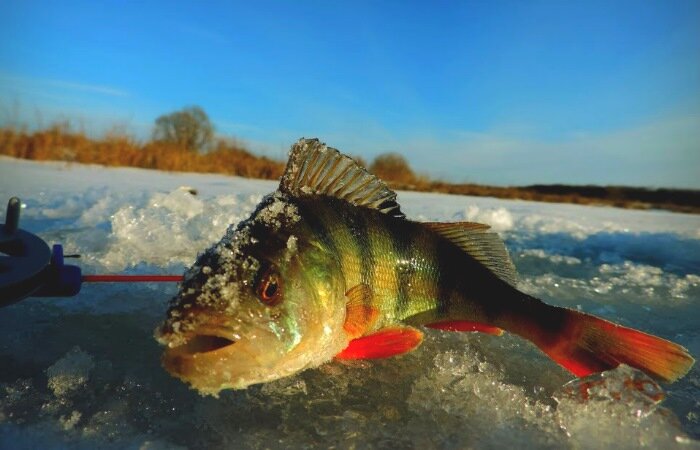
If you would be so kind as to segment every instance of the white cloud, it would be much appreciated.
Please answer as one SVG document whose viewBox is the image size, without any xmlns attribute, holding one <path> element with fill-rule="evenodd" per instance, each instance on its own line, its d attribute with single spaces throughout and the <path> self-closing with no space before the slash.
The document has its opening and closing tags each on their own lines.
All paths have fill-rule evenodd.
<svg viewBox="0 0 700 450">
<path fill-rule="evenodd" d="M 0 74 L 0 81 L 7 87 L 12 87 L 25 90 L 39 91 L 43 89 L 56 89 L 64 91 L 77 91 L 93 93 L 110 96 L 125 97 L 130 95 L 127 91 L 117 88 L 108 86 L 68 81 L 62 80 L 37 78 Z"/>
<path fill-rule="evenodd" d="M 436 131 L 430 130 L 417 130 L 400 136 L 375 123 L 366 123 L 351 134 L 343 130 L 318 131 L 318 136 L 329 144 L 352 154 L 361 155 L 369 159 L 379 153 L 394 150 L 405 155 L 414 169 L 429 176 L 445 178 L 455 181 L 518 185 L 541 183 L 603 184 L 700 188 L 700 116 L 691 114 L 661 119 L 629 128 L 600 132 L 575 131 L 559 138 L 545 138 L 537 136 L 537 132 L 530 127 L 520 129 L 511 127 L 483 132 L 463 130 Z"/>
<path fill-rule="evenodd" d="M 396 149 L 405 154 L 415 168 L 434 176 L 447 177 L 453 180 L 500 184 L 563 183 L 619 184 L 624 185 L 685 187 L 700 188 L 700 115 L 688 115 L 664 119 L 630 128 L 605 132 L 576 132 L 557 139 L 534 138 L 530 132 L 524 138 L 515 133 L 494 131 L 489 132 L 453 131 L 441 133 L 425 133 L 405 137 Z"/>
<path fill-rule="evenodd" d="M 88 84 L 68 82 L 59 80 L 43 80 L 47 85 L 70 90 L 75 90 L 95 93 L 112 96 L 117 96 L 121 97 L 130 95 L 129 93 L 123 90 L 111 87 L 105 86 Z"/>
</svg>

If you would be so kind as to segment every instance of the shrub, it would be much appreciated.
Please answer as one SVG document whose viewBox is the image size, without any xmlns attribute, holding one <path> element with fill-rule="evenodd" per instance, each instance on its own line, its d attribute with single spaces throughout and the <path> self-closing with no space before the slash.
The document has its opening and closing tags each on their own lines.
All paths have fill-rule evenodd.
<svg viewBox="0 0 700 450">
<path fill-rule="evenodd" d="M 374 160 L 369 169 L 373 173 L 381 179 L 391 182 L 408 185 L 412 184 L 415 180 L 415 175 L 404 157 L 397 153 L 385 153 L 377 156 Z"/>
</svg>

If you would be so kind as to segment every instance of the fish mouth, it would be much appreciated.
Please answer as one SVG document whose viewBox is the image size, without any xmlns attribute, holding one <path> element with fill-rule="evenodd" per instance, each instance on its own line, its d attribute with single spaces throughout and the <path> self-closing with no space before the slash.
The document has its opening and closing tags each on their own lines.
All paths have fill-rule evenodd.
<svg viewBox="0 0 700 450">
<path fill-rule="evenodd" d="M 158 337 L 159 341 L 167 346 L 161 358 L 162 365 L 170 374 L 182 380 L 201 393 L 216 396 L 220 390 L 230 388 L 242 388 L 254 382 L 260 377 L 259 373 L 266 373 L 278 350 L 275 340 L 266 333 L 251 333 L 254 339 L 243 337 L 231 330 L 220 325 L 205 325 L 182 335 L 162 334 Z"/>
<path fill-rule="evenodd" d="M 236 336 L 221 330 L 208 330 L 204 329 L 187 337 L 184 343 L 169 348 L 167 351 L 181 356 L 190 355 L 207 354 L 224 351 L 234 345 L 237 341 Z"/>
</svg>

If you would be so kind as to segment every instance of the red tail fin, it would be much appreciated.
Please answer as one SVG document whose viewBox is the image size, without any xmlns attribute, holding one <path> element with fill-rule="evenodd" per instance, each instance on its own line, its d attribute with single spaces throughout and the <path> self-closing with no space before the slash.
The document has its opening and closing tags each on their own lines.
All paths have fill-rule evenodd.
<svg viewBox="0 0 700 450">
<path fill-rule="evenodd" d="M 686 374 L 694 364 L 694 360 L 685 348 L 670 341 L 629 328 L 624 327 L 590 315 L 571 310 L 549 306 L 557 309 L 559 313 L 564 312 L 561 330 L 553 337 L 551 332 L 535 331 L 532 340 L 556 362 L 576 375 L 581 376 L 614 368 L 623 363 L 641 370 L 648 374 L 669 382 L 674 381 Z"/>
</svg>

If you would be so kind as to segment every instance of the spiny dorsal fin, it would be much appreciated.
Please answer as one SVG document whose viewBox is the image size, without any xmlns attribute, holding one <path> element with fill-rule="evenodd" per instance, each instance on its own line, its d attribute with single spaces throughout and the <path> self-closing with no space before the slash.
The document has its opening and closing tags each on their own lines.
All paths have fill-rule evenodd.
<svg viewBox="0 0 700 450">
<path fill-rule="evenodd" d="M 444 223 L 438 222 L 427 222 L 422 224 L 450 241 L 481 263 L 502 280 L 515 287 L 517 283 L 517 273 L 503 242 L 497 234 L 489 231 L 490 226 L 484 224 L 469 222 Z"/>
<path fill-rule="evenodd" d="M 317 139 L 302 139 L 292 146 L 288 162 L 284 173 L 280 181 L 280 190 L 296 196 L 309 195 L 324 195 L 341 199 L 356 205 L 375 209 L 391 216 L 401 218 L 405 217 L 396 201 L 396 194 L 375 176 L 369 173 L 352 159 L 333 148 L 328 147 Z"/>
</svg>

